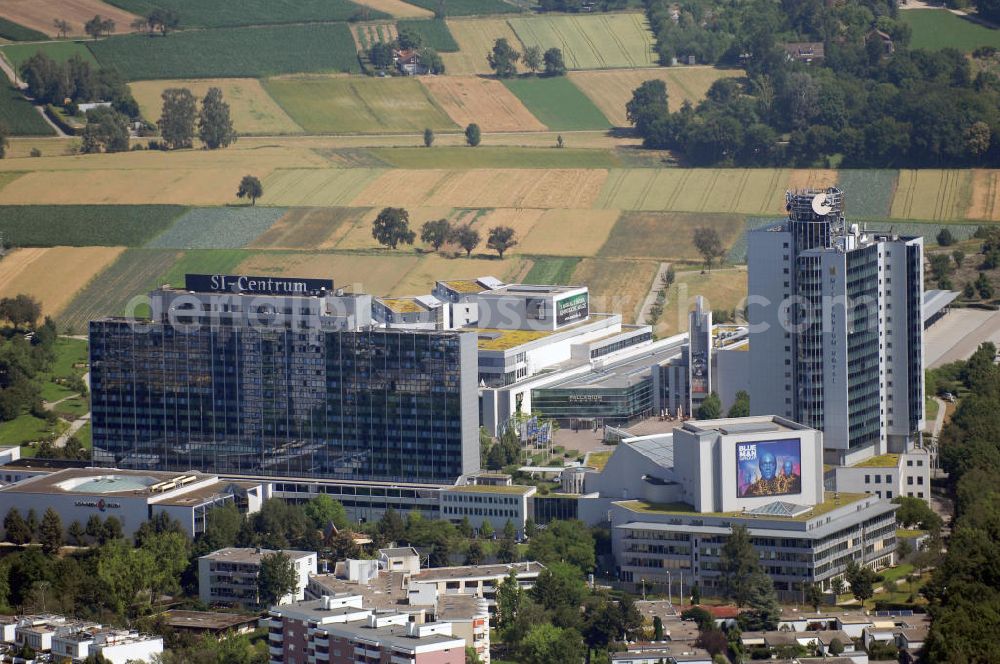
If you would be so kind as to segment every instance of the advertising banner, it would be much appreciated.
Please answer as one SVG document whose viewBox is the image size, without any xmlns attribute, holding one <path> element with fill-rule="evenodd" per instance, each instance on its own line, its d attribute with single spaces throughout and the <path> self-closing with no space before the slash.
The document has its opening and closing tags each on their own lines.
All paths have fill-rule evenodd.
<svg viewBox="0 0 1000 664">
<path fill-rule="evenodd" d="M 561 326 L 568 323 L 573 322 L 587 318 L 589 314 L 589 293 L 581 293 L 556 301 L 555 305 L 556 309 L 556 318 L 557 326 Z"/>
<path fill-rule="evenodd" d="M 800 439 L 791 439 L 736 443 L 737 479 L 737 497 L 779 496 L 780 495 L 801 494 L 801 458 Z"/>
</svg>

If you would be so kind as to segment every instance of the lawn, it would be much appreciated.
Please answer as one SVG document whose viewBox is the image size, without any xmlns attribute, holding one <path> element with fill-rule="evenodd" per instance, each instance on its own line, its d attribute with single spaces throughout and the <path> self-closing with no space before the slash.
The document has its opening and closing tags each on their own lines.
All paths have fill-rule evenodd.
<svg viewBox="0 0 1000 664">
<path fill-rule="evenodd" d="M 49 41 L 44 43 L 34 44 L 17 44 L 5 45 L 0 49 L 8 61 L 17 69 L 26 60 L 40 51 L 55 61 L 64 62 L 75 56 L 79 57 L 92 65 L 97 65 L 97 61 L 84 42 L 72 41 Z"/>
<path fill-rule="evenodd" d="M 419 131 L 429 127 L 434 130 L 454 130 L 458 128 L 432 99 L 427 91 L 413 78 L 290 77 L 269 79 L 264 86 L 272 96 L 298 124 L 309 133 L 367 133 Z"/>
<path fill-rule="evenodd" d="M 904 170 L 900 172 L 898 184 L 892 204 L 890 215 L 894 218 L 931 220 L 936 221 L 959 220 L 966 218 L 972 198 L 972 170 L 928 170 Z"/>
<path fill-rule="evenodd" d="M 644 258 L 701 262 L 700 254 L 694 245 L 693 238 L 695 228 L 706 227 L 716 230 L 725 248 L 731 247 L 745 232 L 745 222 L 741 215 L 639 212 L 628 212 L 623 214 L 600 251 L 601 256 L 623 258 Z"/>
<path fill-rule="evenodd" d="M 177 206 L 83 205 L 53 206 L 41 205 L 23 206 L 0 206 L 0 229 L 5 243 L 23 247 L 34 246 L 141 246 L 171 225 L 173 221 L 185 213 L 187 208 Z"/>
<path fill-rule="evenodd" d="M 162 92 L 169 88 L 188 88 L 197 98 L 203 98 L 209 88 L 216 87 L 222 91 L 224 101 L 229 105 L 234 128 L 241 135 L 268 135 L 301 133 L 301 129 L 267 93 L 257 79 L 181 79 L 177 80 L 143 81 L 132 83 L 130 87 L 144 118 L 154 123 L 159 120 L 162 107 Z"/>
<path fill-rule="evenodd" d="M 210 1 L 202 0 L 108 0 L 111 4 L 137 14 L 145 15 L 154 7 L 175 9 L 181 17 L 183 26 L 215 27 L 304 23 L 316 21 L 343 21 L 361 16 L 362 10 L 360 6 L 346 0 L 214 0 Z M 383 13 L 369 9 L 369 18 L 387 17 Z"/>
<path fill-rule="evenodd" d="M 53 439 L 56 435 L 59 425 L 55 423 L 51 424 L 43 419 L 37 418 L 29 414 L 25 413 L 12 420 L 0 423 L 0 445 L 5 446 L 20 445 L 24 443 Z M 33 452 L 26 453 L 22 448 L 22 456 L 34 456 Z"/>
<path fill-rule="evenodd" d="M 532 267 L 524 279 L 525 283 L 553 285 L 569 285 L 573 273 L 581 259 L 574 257 L 542 257 L 534 260 Z"/>
<path fill-rule="evenodd" d="M 921 9 L 900 12 L 900 18 L 912 28 L 910 48 L 937 49 L 954 48 L 967 53 L 980 46 L 989 46 L 1000 47 L 1000 30 L 992 29 L 968 19 L 956 15 L 946 9 Z"/>
<path fill-rule="evenodd" d="M 359 64 L 349 28 L 343 23 L 331 23 L 245 28 L 229 28 L 171 33 L 166 37 L 150 37 L 138 34 L 111 38 L 91 43 L 90 48 L 102 66 L 115 68 L 128 80 L 213 77 L 254 77 L 301 72 L 359 72 Z M 203 3 L 217 12 L 216 3 Z"/>
<path fill-rule="evenodd" d="M 597 130 L 610 128 L 611 124 L 594 104 L 566 77 L 524 77 L 505 80 L 504 84 L 517 96 L 533 115 L 552 130 Z"/>
<path fill-rule="evenodd" d="M 448 16 L 465 16 L 513 13 L 522 11 L 519 7 L 501 0 L 447 0 L 444 13 Z M 406 0 L 411 4 L 424 8 L 431 11 L 436 11 L 440 5 L 439 0 Z"/>
<path fill-rule="evenodd" d="M 146 245 L 150 248 L 169 249 L 233 249 L 243 247 L 253 242 L 273 225 L 285 212 L 284 208 L 264 207 L 244 207 L 195 208 L 180 217 L 166 230 Z"/>
<path fill-rule="evenodd" d="M 497 168 L 545 169 L 556 168 L 611 168 L 619 164 L 614 154 L 604 150 L 508 147 L 482 146 L 475 148 L 453 146 L 428 149 L 419 147 L 411 148 L 370 148 L 370 152 L 384 162 L 396 168 L 415 169 L 438 169 L 443 168 L 458 169 Z"/>
<path fill-rule="evenodd" d="M 409 30 L 421 36 L 423 45 L 432 47 L 439 52 L 455 52 L 459 50 L 459 46 L 450 31 L 446 22 L 442 19 L 420 20 L 409 19 L 397 21 L 397 30 Z"/>
<path fill-rule="evenodd" d="M 37 136 L 54 135 L 54 131 L 33 106 L 21 93 L 8 84 L 0 84 L 0 122 L 10 136 Z"/>
<path fill-rule="evenodd" d="M 0 37 L 13 41 L 30 41 L 47 40 L 48 36 L 45 34 L 10 20 L 6 18 L 0 17 Z"/>
<path fill-rule="evenodd" d="M 510 24 L 524 46 L 537 46 L 543 51 L 553 47 L 561 48 L 568 69 L 599 69 L 647 67 L 657 66 L 657 58 L 653 48 L 653 35 L 643 14 L 639 13 L 603 14 L 518 17 L 510 19 Z"/>
</svg>

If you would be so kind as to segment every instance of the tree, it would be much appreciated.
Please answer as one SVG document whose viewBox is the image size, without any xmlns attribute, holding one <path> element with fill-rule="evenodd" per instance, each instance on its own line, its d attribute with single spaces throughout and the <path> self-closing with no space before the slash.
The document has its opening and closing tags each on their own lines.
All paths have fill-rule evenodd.
<svg viewBox="0 0 1000 664">
<path fill-rule="evenodd" d="M 843 594 L 845 590 L 845 585 L 844 580 L 840 577 L 835 577 L 831 582 L 831 589 L 835 595 L 839 596 Z"/>
<path fill-rule="evenodd" d="M 458 245 L 467 252 L 467 257 L 471 257 L 471 252 L 480 244 L 481 238 L 478 229 L 473 228 L 471 224 L 464 224 L 454 227 L 453 229 L 450 241 Z"/>
<path fill-rule="evenodd" d="M 109 516 L 104 522 L 102 527 L 100 539 L 102 543 L 123 539 L 124 533 L 121 521 L 117 517 Z"/>
<path fill-rule="evenodd" d="M 964 262 L 965 256 L 965 252 L 961 249 L 956 249 L 952 251 L 952 257 L 955 263 L 956 268 L 961 268 Z"/>
<path fill-rule="evenodd" d="M 700 587 L 698 583 L 694 583 L 691 588 L 691 600 L 692 604 L 697 605 L 701 603 L 701 594 Z"/>
<path fill-rule="evenodd" d="M 420 238 L 423 243 L 428 244 L 436 251 L 447 242 L 452 232 L 452 227 L 450 222 L 445 218 L 435 220 L 431 220 L 424 223 L 421 227 L 421 233 Z"/>
<path fill-rule="evenodd" d="M 190 90 L 183 88 L 168 88 L 160 95 L 163 101 L 161 117 L 158 123 L 163 141 L 170 149 L 189 148 L 193 145 L 194 130 L 196 115 L 196 101 Z"/>
<path fill-rule="evenodd" d="M 484 664 L 482 659 L 480 658 L 478 654 L 472 646 L 465 646 L 465 664 Z"/>
<path fill-rule="evenodd" d="M 804 585 L 804 595 L 805 603 L 813 607 L 814 611 L 819 612 L 819 607 L 823 602 L 823 595 L 821 587 L 818 584 L 809 582 Z"/>
<path fill-rule="evenodd" d="M 210 87 L 203 99 L 198 121 L 199 137 L 209 149 L 216 149 L 220 147 L 227 147 L 238 139 L 230 115 L 230 107 L 223 99 L 221 88 Z"/>
<path fill-rule="evenodd" d="M 479 540 L 472 540 L 469 544 L 466 554 L 464 565 L 480 565 L 484 558 L 484 552 L 482 544 Z"/>
<path fill-rule="evenodd" d="M 544 72 L 546 76 L 563 76 L 566 72 L 566 67 L 561 49 L 557 47 L 553 47 L 546 50 L 543 56 L 544 68 Z"/>
<path fill-rule="evenodd" d="M 155 8 L 146 17 L 148 27 L 151 33 L 157 30 L 165 37 L 169 31 L 177 29 L 180 24 L 180 20 L 179 16 L 175 10 L 171 9 Z"/>
<path fill-rule="evenodd" d="M 656 122 L 661 121 L 669 116 L 668 95 L 668 90 L 665 82 L 661 80 L 649 80 L 644 82 L 633 91 L 631 99 L 626 103 L 626 118 L 636 129 L 640 136 L 647 136 Z"/>
<path fill-rule="evenodd" d="M 394 63 L 395 51 L 391 43 L 381 42 L 377 42 L 371 46 L 368 52 L 369 59 L 375 68 L 384 70 L 392 67 Z"/>
<path fill-rule="evenodd" d="M 62 523 L 58 514 L 53 508 L 49 507 L 44 514 L 40 525 L 39 538 L 44 553 L 51 555 L 55 555 L 64 544 Z"/>
<path fill-rule="evenodd" d="M 744 390 L 739 390 L 735 396 L 735 401 L 728 411 L 727 416 L 731 418 L 742 417 L 748 417 L 750 414 L 750 398 L 748 393 Z"/>
<path fill-rule="evenodd" d="M 781 611 L 771 577 L 765 573 L 758 563 L 757 569 L 752 572 L 746 582 L 748 591 L 747 598 L 747 609 L 740 613 L 739 620 L 740 627 L 745 631 L 767 631 L 776 629 L 780 616 Z"/>
<path fill-rule="evenodd" d="M 518 647 L 518 654 L 517 661 L 523 664 L 579 664 L 585 656 L 585 648 L 581 635 L 574 629 L 562 629 L 547 623 L 542 623 L 530 629 Z"/>
<path fill-rule="evenodd" d="M 715 259 L 724 255 L 725 250 L 717 231 L 713 228 L 705 227 L 700 227 L 695 229 L 693 238 L 695 246 L 703 258 L 705 267 L 710 270 Z"/>
<path fill-rule="evenodd" d="M 372 229 L 372 236 L 380 244 L 394 250 L 400 243 L 412 245 L 415 239 L 415 233 L 409 229 L 409 215 L 407 210 L 401 208 L 385 207 L 379 214 L 373 222 Z"/>
<path fill-rule="evenodd" d="M 506 226 L 497 226 L 490 229 L 487 242 L 487 247 L 497 252 L 502 261 L 505 250 L 517 245 L 516 233 L 513 228 Z"/>
<path fill-rule="evenodd" d="M 705 420 L 716 419 L 721 417 L 721 401 L 716 393 L 713 390 L 702 402 L 695 413 L 698 420 Z"/>
<path fill-rule="evenodd" d="M 32 538 L 32 534 L 25 521 L 17 508 L 11 508 L 8 512 L 4 520 L 4 527 L 6 540 L 16 545 L 21 546 L 30 542 Z"/>
<path fill-rule="evenodd" d="M 748 529 L 744 526 L 733 526 L 730 535 L 721 550 L 719 564 L 721 587 L 723 595 L 735 602 L 737 606 L 741 608 L 747 604 L 751 593 L 751 578 L 754 572 L 758 571 L 760 566 L 759 557 L 751 542 Z"/>
<path fill-rule="evenodd" d="M 950 230 L 946 228 L 941 228 L 936 237 L 937 244 L 942 247 L 947 246 L 954 244 L 955 240 Z"/>
<path fill-rule="evenodd" d="M 539 530 L 530 540 L 527 555 L 528 560 L 535 560 L 547 565 L 559 562 L 564 562 L 574 565 L 583 573 L 592 572 L 596 564 L 595 553 L 596 547 L 593 535 L 588 527 L 580 520 L 554 520 L 543 530 Z"/>
<path fill-rule="evenodd" d="M 495 554 L 498 562 L 503 563 L 511 563 L 516 562 L 519 558 L 519 553 L 516 542 L 513 538 L 504 537 L 500 542 Z"/>
<path fill-rule="evenodd" d="M 653 619 L 653 641 L 662 641 L 664 638 L 664 632 L 662 620 L 657 614 Z"/>
<path fill-rule="evenodd" d="M 305 514 L 316 528 L 321 530 L 326 528 L 327 524 L 332 523 L 339 529 L 346 529 L 349 523 L 346 511 L 343 505 L 326 494 L 320 494 L 303 505 Z"/>
<path fill-rule="evenodd" d="M 403 538 L 406 527 L 402 518 L 396 510 L 390 507 L 385 510 L 382 517 L 376 524 L 378 532 L 381 533 L 388 543 L 398 542 Z"/>
<path fill-rule="evenodd" d="M 845 646 L 838 637 L 834 637 L 831 641 L 829 645 L 829 653 L 835 657 L 839 656 L 844 652 Z"/>
<path fill-rule="evenodd" d="M 60 37 L 66 38 L 68 33 L 72 28 L 68 21 L 61 19 L 56 19 L 53 21 L 53 25 L 56 29 Z"/>
<path fill-rule="evenodd" d="M 138 32 L 143 32 L 147 31 L 149 27 L 148 20 L 144 17 L 139 16 L 130 23 L 130 27 L 133 31 Z"/>
<path fill-rule="evenodd" d="M 418 56 L 420 62 L 427 70 L 430 74 L 440 75 L 446 73 L 446 67 L 443 60 L 436 50 L 430 47 L 424 47 L 419 51 Z"/>
<path fill-rule="evenodd" d="M 96 15 L 84 24 L 84 32 L 95 40 L 105 34 L 110 35 L 115 29 L 115 22 L 111 19 L 104 19 L 101 15 Z"/>
<path fill-rule="evenodd" d="M 128 117 L 110 108 L 104 107 L 99 107 L 87 112 L 87 123 L 83 131 L 81 149 L 83 153 L 118 152 L 128 151 L 129 144 Z"/>
<path fill-rule="evenodd" d="M 852 560 L 848 565 L 845 576 L 851 587 L 851 594 L 860 602 L 863 610 L 865 601 L 874 595 L 874 584 L 877 579 L 876 573 L 867 566 L 860 566 Z"/>
<path fill-rule="evenodd" d="M 913 548 L 908 539 L 900 539 L 897 541 L 896 554 L 896 561 L 901 562 L 911 555 L 913 551 Z"/>
<path fill-rule="evenodd" d="M 298 584 L 298 576 L 293 563 L 289 556 L 282 551 L 277 551 L 261 557 L 257 586 L 259 600 L 262 606 L 271 606 L 277 604 L 282 598 L 295 592 Z"/>
<path fill-rule="evenodd" d="M 500 38 L 496 40 L 491 52 L 487 56 L 487 60 L 489 65 L 494 71 L 498 78 L 509 78 L 515 76 L 517 72 L 517 63 L 521 56 L 509 43 L 506 38 Z"/>
<path fill-rule="evenodd" d="M 983 272 L 980 272 L 975 284 L 975 286 L 981 298 L 985 300 L 992 299 L 994 295 L 994 290 L 992 285 Z"/>
<path fill-rule="evenodd" d="M 261 182 L 256 176 L 247 175 L 242 178 L 236 194 L 239 199 L 248 198 L 251 200 L 251 205 L 254 206 L 257 199 L 263 196 L 263 190 Z"/>
<path fill-rule="evenodd" d="M 70 525 L 67 532 L 71 543 L 77 546 L 81 546 L 85 544 L 85 532 L 83 527 L 79 521 L 74 520 Z"/>
<path fill-rule="evenodd" d="M 17 329 L 26 329 L 35 327 L 38 319 L 41 315 L 41 304 L 30 295 L 19 294 L 12 298 L 8 297 L 0 298 L 0 319 L 7 320 Z"/>
<path fill-rule="evenodd" d="M 496 614 L 497 626 L 501 631 L 512 625 L 519 611 L 524 593 L 518 580 L 516 571 L 512 568 L 505 579 L 497 585 L 496 596 Z"/>
<path fill-rule="evenodd" d="M 537 72 L 542 66 L 542 54 L 541 49 L 537 46 L 530 46 L 525 49 L 523 56 L 523 61 L 526 68 L 532 73 Z"/>
<path fill-rule="evenodd" d="M 428 148 L 432 146 L 435 138 L 434 131 L 430 128 L 425 128 L 423 136 L 424 146 Z"/>
<path fill-rule="evenodd" d="M 485 539 L 492 539 L 495 533 L 495 529 L 490 521 L 486 519 L 484 519 L 479 527 L 478 532 L 479 536 Z"/>
<path fill-rule="evenodd" d="M 471 123 L 466 127 L 465 132 L 466 141 L 469 146 L 474 147 L 478 146 L 481 141 L 481 130 L 477 123 Z"/>
</svg>

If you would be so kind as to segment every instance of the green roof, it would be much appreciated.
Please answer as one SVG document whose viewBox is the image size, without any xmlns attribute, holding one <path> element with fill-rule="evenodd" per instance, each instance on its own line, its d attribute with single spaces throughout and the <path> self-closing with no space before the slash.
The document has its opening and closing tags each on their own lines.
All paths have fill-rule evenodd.
<svg viewBox="0 0 1000 664">
<path fill-rule="evenodd" d="M 856 464 L 852 467 L 858 468 L 865 467 L 894 468 L 898 466 L 900 455 L 898 454 L 885 454 L 873 457 L 872 457 Z"/>
<path fill-rule="evenodd" d="M 698 515 L 713 517 L 742 518 L 753 521 L 753 516 L 743 511 L 725 512 L 696 512 L 692 506 L 686 503 L 654 503 L 638 500 L 622 501 L 614 503 L 632 511 L 641 513 L 689 515 Z M 797 516 L 768 516 L 767 519 L 778 519 L 792 521 L 804 521 L 814 518 L 838 508 L 852 504 L 870 496 L 862 493 L 855 494 L 826 492 L 826 498 L 824 502 Z"/>
<path fill-rule="evenodd" d="M 501 485 L 497 486 L 489 485 L 466 485 L 464 486 L 455 486 L 444 489 L 446 491 L 476 493 L 492 493 L 515 494 L 523 495 L 537 488 L 533 486 L 515 485 Z"/>
<path fill-rule="evenodd" d="M 613 453 L 613 449 L 612 451 L 591 452 L 587 455 L 585 465 L 593 467 L 599 471 L 603 470 L 607 463 Z"/>
</svg>

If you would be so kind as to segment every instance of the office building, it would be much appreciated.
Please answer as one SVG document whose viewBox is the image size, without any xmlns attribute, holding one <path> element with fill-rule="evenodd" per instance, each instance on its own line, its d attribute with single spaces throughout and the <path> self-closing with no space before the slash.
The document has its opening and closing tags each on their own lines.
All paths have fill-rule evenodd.
<svg viewBox="0 0 1000 664">
<path fill-rule="evenodd" d="M 910 497 L 923 499 L 929 501 L 931 497 L 930 481 L 931 477 L 930 470 L 931 457 L 928 451 L 922 448 L 916 448 L 907 452 L 896 454 L 886 454 L 868 458 L 851 466 L 840 466 L 834 469 L 836 491 L 851 493 L 868 493 L 889 500 L 899 497 Z"/>
<path fill-rule="evenodd" d="M 225 604 L 249 608 L 258 608 L 262 602 L 257 589 L 262 557 L 280 552 L 258 548 L 225 548 L 198 558 L 199 599 L 206 604 Z M 293 592 L 279 599 L 279 605 L 303 599 L 310 575 L 318 573 L 316 552 L 285 550 L 281 551 L 290 559 L 296 571 L 297 581 Z"/>
<path fill-rule="evenodd" d="M 828 462 L 847 466 L 869 456 L 908 450 L 924 426 L 923 332 L 923 239 L 869 231 L 844 223 L 844 194 L 837 188 L 822 191 L 808 190 L 787 193 L 788 219 L 748 232 L 749 294 L 747 315 L 750 326 L 750 379 L 751 413 L 775 413 L 823 431 Z"/>
<path fill-rule="evenodd" d="M 231 475 L 448 483 L 479 467 L 476 336 L 462 332 L 376 329 L 370 325 L 370 300 L 331 291 L 331 281 L 188 275 L 187 290 L 162 288 L 151 294 L 155 317 L 151 322 L 110 318 L 91 322 L 90 337 L 94 457 L 98 464 L 161 470 L 198 469 Z M 234 284 L 258 290 L 230 292 Z"/>
<path fill-rule="evenodd" d="M 480 530 L 485 522 L 489 522 L 494 532 L 502 533 L 509 521 L 516 530 L 518 539 L 523 537 L 526 520 L 531 517 L 530 508 L 530 499 L 536 492 L 536 488 L 532 486 L 511 485 L 507 486 L 487 485 L 465 485 L 445 488 L 440 493 L 440 516 L 457 524 L 467 519 L 473 528 Z"/>
<path fill-rule="evenodd" d="M 163 638 L 126 630 L 109 630 L 93 629 L 53 636 L 51 650 L 56 662 L 68 658 L 74 662 L 82 662 L 91 656 L 100 657 L 109 664 L 129 664 L 150 663 L 156 661 L 163 651 Z"/>
</svg>

